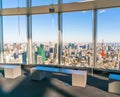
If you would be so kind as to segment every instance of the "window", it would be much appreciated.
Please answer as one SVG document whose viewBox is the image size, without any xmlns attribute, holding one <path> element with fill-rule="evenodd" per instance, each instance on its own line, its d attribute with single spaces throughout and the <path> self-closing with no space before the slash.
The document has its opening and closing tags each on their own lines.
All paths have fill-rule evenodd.
<svg viewBox="0 0 120 97">
<path fill-rule="evenodd" d="M 120 8 L 112 8 L 110 9 L 98 10 L 98 31 L 97 48 L 97 63 L 96 67 L 98 68 L 107 69 L 113 69 L 117 70 L 120 69 L 120 37 L 119 39 L 120 33 L 119 34 L 120 30 L 119 24 L 120 22 L 119 16 L 120 18 L 119 10 L 120 12 Z"/>
<path fill-rule="evenodd" d="M 63 0 L 63 3 L 68 3 L 79 2 L 88 1 L 90 0 Z"/>
<path fill-rule="evenodd" d="M 63 52 L 62 61 L 63 65 L 70 66 L 85 67 L 89 67 L 93 64 L 92 60 L 93 62 L 93 54 L 92 37 L 92 11 L 88 11 L 84 12 L 76 12 L 64 13 L 63 16 Z"/>
<path fill-rule="evenodd" d="M 34 50 L 33 55 L 33 63 L 42 64 L 52 64 L 54 65 L 58 63 L 58 61 L 57 56 L 58 58 L 57 51 L 57 46 L 58 38 L 57 23 L 57 14 L 43 14 L 41 15 L 33 15 L 32 18 L 32 22 L 33 30 L 32 28 L 33 36 L 33 50 L 34 48 L 33 52 Z"/>
<path fill-rule="evenodd" d="M 26 0 L 2 0 L 3 6 L 3 8 L 17 8 L 18 6 L 21 7 L 26 7 Z"/>
<path fill-rule="evenodd" d="M 46 5 L 57 4 L 58 0 L 32 0 L 32 6 L 45 6 Z"/>
<path fill-rule="evenodd" d="M 20 21 L 18 23 L 18 16 L 4 16 L 3 19 L 3 28 L 4 44 L 4 63 L 26 63 L 26 53 L 27 47 L 26 42 L 27 44 L 26 28 L 26 17 L 24 16 L 19 16 L 20 20 L 19 18 Z"/>
</svg>

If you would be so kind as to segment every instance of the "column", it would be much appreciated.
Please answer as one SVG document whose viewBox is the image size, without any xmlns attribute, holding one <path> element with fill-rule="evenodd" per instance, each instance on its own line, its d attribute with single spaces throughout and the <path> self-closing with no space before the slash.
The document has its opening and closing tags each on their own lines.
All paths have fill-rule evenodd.
<svg viewBox="0 0 120 97">
<path fill-rule="evenodd" d="M 95 67 L 96 63 L 96 52 L 97 48 L 96 48 L 97 34 L 97 9 L 94 9 L 93 12 L 93 51 L 94 49 L 93 54 L 93 62 L 94 66 L 92 66 L 92 74 L 93 72 L 93 68 Z"/>
<path fill-rule="evenodd" d="M 27 0 L 27 6 L 28 10 L 26 11 L 28 11 L 27 18 L 27 43 L 28 41 L 27 46 L 27 64 L 32 64 L 32 17 L 30 13 L 31 1 L 32 0 Z"/>
<path fill-rule="evenodd" d="M 61 8 L 62 0 L 58 0 L 58 64 L 61 65 L 62 63 L 62 53 L 63 39 L 63 35 L 62 22 L 62 17 Z"/>
<path fill-rule="evenodd" d="M 3 52 L 4 54 L 3 46 L 4 42 L 3 44 L 3 16 L 0 16 L 0 63 L 3 63 Z M 0 0 L 0 10 L 2 9 L 2 0 Z M 0 11 L 0 12 L 1 12 L 2 11 Z"/>
</svg>

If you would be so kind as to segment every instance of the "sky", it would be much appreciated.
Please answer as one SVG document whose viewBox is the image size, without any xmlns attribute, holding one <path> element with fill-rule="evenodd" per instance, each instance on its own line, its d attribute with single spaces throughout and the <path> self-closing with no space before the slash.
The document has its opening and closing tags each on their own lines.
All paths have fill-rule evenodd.
<svg viewBox="0 0 120 97">
<path fill-rule="evenodd" d="M 92 42 L 92 38 L 93 36 L 92 31 L 93 27 L 92 22 L 93 24 L 93 12 L 91 11 L 81 11 L 77 12 L 73 12 L 63 13 L 63 41 L 66 42 Z M 97 17 L 98 15 L 97 22 L 97 41 L 100 42 L 104 39 L 105 42 L 120 42 L 120 37 L 119 39 L 120 33 L 120 18 L 119 20 L 120 14 L 120 8 L 112 8 L 108 9 L 104 9 L 98 10 Z M 57 18 L 57 14 L 41 14 L 39 15 L 32 15 L 32 22 L 33 42 L 47 42 L 51 41 L 56 42 L 58 41 L 58 34 L 57 27 L 58 29 L 57 23 L 58 25 Z M 20 20 L 20 25 L 18 28 L 18 16 L 3 16 L 3 23 L 4 41 L 5 43 L 12 42 L 27 42 L 26 26 L 26 16 L 24 15 L 25 16 L 20 16 L 19 22 Z M 32 0 L 32 6 L 40 6 L 52 4 L 52 2 L 55 4 L 57 4 L 57 0 L 51 1 L 53 0 Z M 18 0 L 3 0 L 3 8 L 13 8 L 18 7 Z M 25 0 L 19 0 L 19 7 L 25 7 L 26 5 Z M 63 3 L 75 2 L 79 2 L 80 0 L 67 0 L 63 0 Z M 17 29 L 20 27 L 20 30 Z M 81 1 L 85 1 L 83 0 L 81 0 Z"/>
</svg>

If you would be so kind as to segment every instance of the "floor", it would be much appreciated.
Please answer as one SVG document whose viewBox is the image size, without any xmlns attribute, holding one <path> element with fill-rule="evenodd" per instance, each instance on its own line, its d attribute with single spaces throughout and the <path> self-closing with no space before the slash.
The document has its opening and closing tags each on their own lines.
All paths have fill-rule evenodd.
<svg viewBox="0 0 120 97">
<path fill-rule="evenodd" d="M 1 73 L 0 76 L 0 97 L 120 97 L 120 95 L 114 94 L 107 92 L 108 90 L 108 78 L 100 75 L 99 74 L 91 76 L 92 75 L 88 74 L 87 85 L 85 88 L 73 86 L 71 86 L 71 77 L 70 75 L 60 74 L 50 74 L 50 73 L 47 75 L 48 77 L 40 81 L 34 81 L 30 79 L 29 71 L 25 70 L 22 71 L 22 76 L 19 77 L 15 79 L 6 79 Z"/>
</svg>

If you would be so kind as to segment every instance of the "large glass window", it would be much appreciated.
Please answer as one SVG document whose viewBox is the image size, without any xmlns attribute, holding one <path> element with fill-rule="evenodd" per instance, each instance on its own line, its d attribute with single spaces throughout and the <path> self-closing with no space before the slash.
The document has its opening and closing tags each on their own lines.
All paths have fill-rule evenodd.
<svg viewBox="0 0 120 97">
<path fill-rule="evenodd" d="M 41 6 L 48 5 L 57 4 L 58 2 L 58 0 L 32 0 L 32 6 Z"/>
<path fill-rule="evenodd" d="M 92 37 L 92 11 L 87 11 L 83 12 L 76 12 L 64 13 L 63 16 L 63 48 L 62 63 L 63 65 L 70 66 L 86 67 L 90 67 L 93 63 L 93 54 Z"/>
<path fill-rule="evenodd" d="M 18 16 L 4 16 L 3 19 L 3 28 L 4 44 L 4 63 L 26 63 L 26 53 L 27 47 L 26 43 L 27 43 L 26 26 L 26 16 L 19 16 L 19 18 L 18 20 Z"/>
<path fill-rule="evenodd" d="M 63 3 L 73 3 L 73 2 L 85 2 L 85 1 L 90 1 L 90 0 L 63 0 Z M 92 0 L 91 1 L 92 1 Z"/>
<path fill-rule="evenodd" d="M 3 8 L 13 8 L 22 7 L 26 7 L 26 0 L 2 0 L 3 6 Z"/>
<path fill-rule="evenodd" d="M 43 14 L 41 15 L 33 15 L 32 18 L 32 22 L 33 30 L 32 28 L 33 36 L 33 63 L 42 64 L 52 64 L 54 65 L 58 63 L 58 59 L 56 58 L 58 57 L 57 52 L 58 54 L 57 49 L 58 36 L 57 25 L 57 14 Z"/>
<path fill-rule="evenodd" d="M 114 8 L 110 9 L 98 10 L 98 30 L 97 47 L 97 62 L 96 66 L 97 68 L 108 69 L 116 69 L 116 70 L 120 69 L 120 37 L 119 39 L 120 33 L 120 18 L 119 20 L 120 14 L 120 8 Z"/>
</svg>

